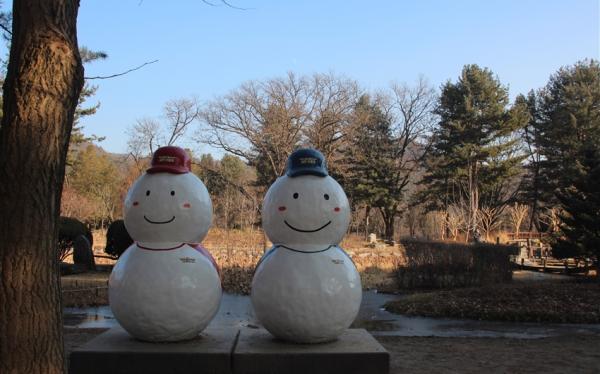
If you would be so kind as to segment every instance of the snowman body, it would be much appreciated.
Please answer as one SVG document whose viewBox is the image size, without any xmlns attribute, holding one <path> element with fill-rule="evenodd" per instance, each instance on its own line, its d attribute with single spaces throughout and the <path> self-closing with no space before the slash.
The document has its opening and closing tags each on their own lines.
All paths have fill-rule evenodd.
<svg viewBox="0 0 600 374">
<path fill-rule="evenodd" d="M 127 332 L 138 339 L 146 341 L 177 341 L 194 338 L 207 326 L 217 312 L 222 294 L 220 278 L 216 264 L 208 252 L 198 244 L 205 236 L 212 220 L 212 206 L 208 192 L 202 182 L 192 173 L 149 172 L 136 181 L 129 191 L 125 200 L 125 226 L 135 243 L 128 248 L 120 258 L 114 268 L 109 279 L 109 302 L 116 319 Z"/>
<path fill-rule="evenodd" d="M 352 261 L 340 247 L 333 246 L 322 252 L 308 254 L 289 250 L 283 247 L 274 247 L 257 269 L 254 277 L 252 291 L 252 303 L 260 321 L 271 334 L 285 340 L 306 343 L 315 343 L 333 340 L 349 327 L 357 315 L 362 296 L 360 277 Z"/>
<path fill-rule="evenodd" d="M 133 336 L 144 341 L 179 341 L 193 338 L 209 324 L 218 309 L 221 296 L 221 289 L 219 277 L 212 261 L 196 248 L 186 244 L 174 250 L 154 250 L 142 248 L 136 243 L 127 249 L 114 268 L 110 278 L 110 301 L 112 310 L 119 323 Z"/>
<path fill-rule="evenodd" d="M 273 248 L 265 254 L 258 264 L 253 278 L 251 300 L 257 318 L 272 335 L 285 340 L 301 343 L 317 343 L 335 340 L 354 320 L 360 307 L 362 292 L 360 277 L 352 260 L 337 244 L 342 240 L 350 221 L 350 207 L 344 191 L 334 179 L 327 175 L 303 175 L 291 177 L 285 174 L 271 186 L 265 197 L 263 205 L 263 225 L 266 233 L 274 244 Z"/>
</svg>

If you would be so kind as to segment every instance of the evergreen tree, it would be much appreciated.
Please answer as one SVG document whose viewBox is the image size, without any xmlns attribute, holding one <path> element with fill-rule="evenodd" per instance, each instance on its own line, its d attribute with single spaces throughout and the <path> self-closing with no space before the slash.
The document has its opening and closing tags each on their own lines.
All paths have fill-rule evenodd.
<svg viewBox="0 0 600 374">
<path fill-rule="evenodd" d="M 77 107 L 75 113 L 73 127 L 71 133 L 69 147 L 69 152 L 67 158 L 67 165 L 72 165 L 75 159 L 75 152 L 80 145 L 87 142 L 102 141 L 104 138 L 93 135 L 88 137 L 83 134 L 83 127 L 80 123 L 80 120 L 84 117 L 94 115 L 100 106 L 99 102 L 94 105 L 86 107 L 84 106 L 86 101 L 95 95 L 98 88 L 99 87 L 86 82 L 80 94 Z M 99 51 L 92 51 L 85 47 L 81 47 L 79 50 L 83 64 L 85 65 L 94 61 L 106 59 L 108 56 L 105 52 Z"/>
<path fill-rule="evenodd" d="M 529 212 L 529 226 L 528 231 L 532 231 L 534 225 L 538 232 L 542 231 L 541 222 L 539 218 L 543 199 L 542 195 L 543 191 L 540 171 L 541 163 L 541 157 L 538 144 L 536 143 L 539 137 L 537 133 L 537 120 L 538 116 L 537 99 L 536 93 L 532 90 L 526 96 L 522 95 L 518 95 L 515 101 L 515 106 L 520 108 L 526 112 L 527 122 L 521 131 L 521 136 L 525 152 L 527 156 L 524 167 L 524 173 L 521 182 L 521 187 L 517 199 L 530 207 Z"/>
<path fill-rule="evenodd" d="M 87 138 L 82 131 L 82 127 L 78 121 L 83 117 L 95 114 L 100 106 L 100 102 L 90 107 L 84 107 L 84 102 L 94 96 L 99 87 L 86 82 L 80 94 L 77 107 L 75 113 L 73 127 L 71 132 L 67 165 L 72 165 L 75 156 L 73 150 L 85 142 L 99 141 L 104 139 L 93 135 Z M 0 11 L 0 33 L 9 51 L 12 38 L 12 12 Z M 79 48 L 79 54 L 84 65 L 98 60 L 103 60 L 109 57 L 107 53 L 102 51 L 93 51 L 84 46 Z M 4 84 L 4 80 L 8 59 L 4 59 L 0 58 L 0 86 Z M 2 95 L 0 95 L 0 107 L 2 106 Z M 4 5 L 0 0 L 0 9 Z M 0 108 L 0 118 L 2 117 L 2 111 Z"/>
<path fill-rule="evenodd" d="M 225 188 L 225 184 L 222 179 L 218 178 L 219 170 L 219 164 L 218 160 L 215 160 L 211 154 L 202 154 L 199 160 L 193 164 L 192 171 L 202 180 L 211 196 L 217 194 Z"/>
<path fill-rule="evenodd" d="M 579 168 L 584 157 L 584 151 L 592 150 L 598 147 L 600 143 L 600 66 L 596 60 L 580 62 L 571 67 L 561 68 L 550 80 L 546 87 L 539 92 L 539 113 L 536 125 L 537 129 L 537 142 L 540 152 L 543 157 L 541 172 L 546 180 L 547 185 L 546 190 L 551 191 L 568 187 L 573 179 L 579 175 Z"/>
<path fill-rule="evenodd" d="M 349 145 L 344 151 L 347 172 L 340 180 L 354 206 L 361 204 L 367 206 L 367 214 L 372 207 L 380 210 L 385 226 L 384 236 L 389 239 L 393 239 L 394 233 L 394 222 L 403 199 L 403 192 L 409 181 L 397 166 L 400 155 L 399 144 L 393 136 L 391 120 L 377 104 L 371 102 L 370 97 L 364 94 L 356 105 L 354 113 L 354 129 L 350 135 Z"/>
<path fill-rule="evenodd" d="M 600 218 L 598 207 L 600 190 L 598 186 L 598 169 L 600 150 L 600 66 L 596 60 L 585 60 L 577 63 L 573 66 L 560 69 L 550 80 L 546 87 L 538 92 L 538 116 L 536 120 L 537 143 L 541 157 L 541 170 L 547 203 L 558 203 L 564 211 L 562 233 L 557 233 L 558 241 L 556 247 L 558 255 L 571 256 L 576 253 L 589 255 L 600 251 L 598 225 Z"/>
<path fill-rule="evenodd" d="M 465 65 L 457 83 L 448 82 L 443 87 L 436 112 L 440 118 L 437 129 L 434 131 L 431 155 L 425 162 L 426 175 L 423 182 L 427 187 L 421 196 L 421 200 L 427 200 L 429 208 L 446 208 L 451 204 L 459 204 L 467 212 L 469 233 L 476 230 L 478 213 L 481 206 L 492 208 L 501 208 L 506 204 L 515 191 L 515 178 L 519 174 L 523 155 L 519 153 L 518 140 L 515 136 L 515 132 L 524 126 L 527 119 L 526 113 L 522 107 L 509 108 L 508 91 L 493 74 L 489 69 L 473 65 Z"/>
<path fill-rule="evenodd" d="M 600 257 L 600 149 L 591 149 L 586 152 L 580 166 L 577 170 L 577 176 L 572 180 L 572 184 L 566 188 L 562 188 L 557 191 L 557 197 L 561 204 L 564 212 L 561 217 L 563 223 L 560 235 L 552 250 L 557 257 L 573 257 L 581 255 Z"/>
</svg>

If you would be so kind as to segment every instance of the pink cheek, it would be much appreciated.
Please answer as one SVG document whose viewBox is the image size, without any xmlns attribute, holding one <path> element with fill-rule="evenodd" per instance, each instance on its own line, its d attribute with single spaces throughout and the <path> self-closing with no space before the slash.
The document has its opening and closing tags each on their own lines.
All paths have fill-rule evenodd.
<svg viewBox="0 0 600 374">
<path fill-rule="evenodd" d="M 139 205 L 139 202 L 135 201 L 132 203 L 132 207 L 133 205 L 134 207 Z"/>
<path fill-rule="evenodd" d="M 339 207 L 335 207 L 334 210 L 336 212 L 340 212 L 341 209 Z"/>
<path fill-rule="evenodd" d="M 286 207 L 285 206 L 281 206 L 277 209 L 282 212 L 286 210 Z"/>
<path fill-rule="evenodd" d="M 183 204 L 182 207 L 187 209 L 191 208 L 191 204 L 188 202 L 187 202 Z"/>
</svg>

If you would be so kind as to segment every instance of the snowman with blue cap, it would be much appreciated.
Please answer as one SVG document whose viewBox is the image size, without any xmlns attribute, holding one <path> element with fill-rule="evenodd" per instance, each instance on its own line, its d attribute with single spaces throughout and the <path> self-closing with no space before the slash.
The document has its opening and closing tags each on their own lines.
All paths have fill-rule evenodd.
<svg viewBox="0 0 600 374">
<path fill-rule="evenodd" d="M 161 147 L 154 153 L 151 166 L 146 173 L 136 180 L 126 196 L 124 221 L 127 231 L 135 241 L 122 255 L 113 269 L 109 281 L 109 302 L 116 319 L 127 332 L 138 339 L 151 342 L 187 340 L 196 337 L 209 323 L 217 312 L 222 294 L 219 272 L 216 263 L 208 251 L 199 244 L 206 235 L 212 221 L 212 204 L 207 190 L 202 181 L 191 172 L 191 160 L 186 151 L 178 147 Z"/>
<path fill-rule="evenodd" d="M 268 191 L 263 202 L 262 216 L 264 230 L 274 245 L 259 261 L 252 282 L 251 300 L 257 318 L 272 335 L 281 339 L 299 343 L 315 343 L 333 341 L 348 328 L 358 313 L 362 296 L 360 276 L 350 257 L 338 246 L 347 230 L 351 214 L 348 200 L 342 188 L 328 173 L 323 155 L 314 149 L 300 149 L 290 154 L 285 175 L 278 178 Z"/>
</svg>

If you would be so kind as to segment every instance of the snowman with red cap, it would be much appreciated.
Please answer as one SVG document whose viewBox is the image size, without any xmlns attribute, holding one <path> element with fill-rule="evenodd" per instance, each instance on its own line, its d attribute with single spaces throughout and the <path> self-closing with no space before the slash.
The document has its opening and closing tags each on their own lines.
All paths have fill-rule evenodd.
<svg viewBox="0 0 600 374">
<path fill-rule="evenodd" d="M 194 338 L 207 326 L 217 312 L 222 294 L 219 272 L 214 259 L 199 243 L 207 234 L 212 218 L 212 204 L 206 187 L 191 171 L 191 159 L 183 149 L 169 146 L 160 148 L 154 153 L 151 166 L 146 173 L 136 180 L 126 196 L 124 221 L 128 232 L 135 241 L 123 254 L 113 269 L 109 281 L 109 302 L 116 319 L 127 332 L 138 339 L 146 341 L 176 341 Z"/>
<path fill-rule="evenodd" d="M 272 335 L 285 340 L 301 343 L 316 343 L 334 340 L 348 328 L 357 315 L 362 299 L 361 280 L 353 261 L 338 245 L 346 232 L 350 221 L 350 206 L 342 187 L 328 174 L 323 155 L 314 149 L 299 149 L 290 155 L 285 175 L 278 178 L 268 191 L 264 199 L 262 213 L 264 230 L 274 245 L 259 261 L 253 278 L 251 300 L 257 318 Z"/>
</svg>

